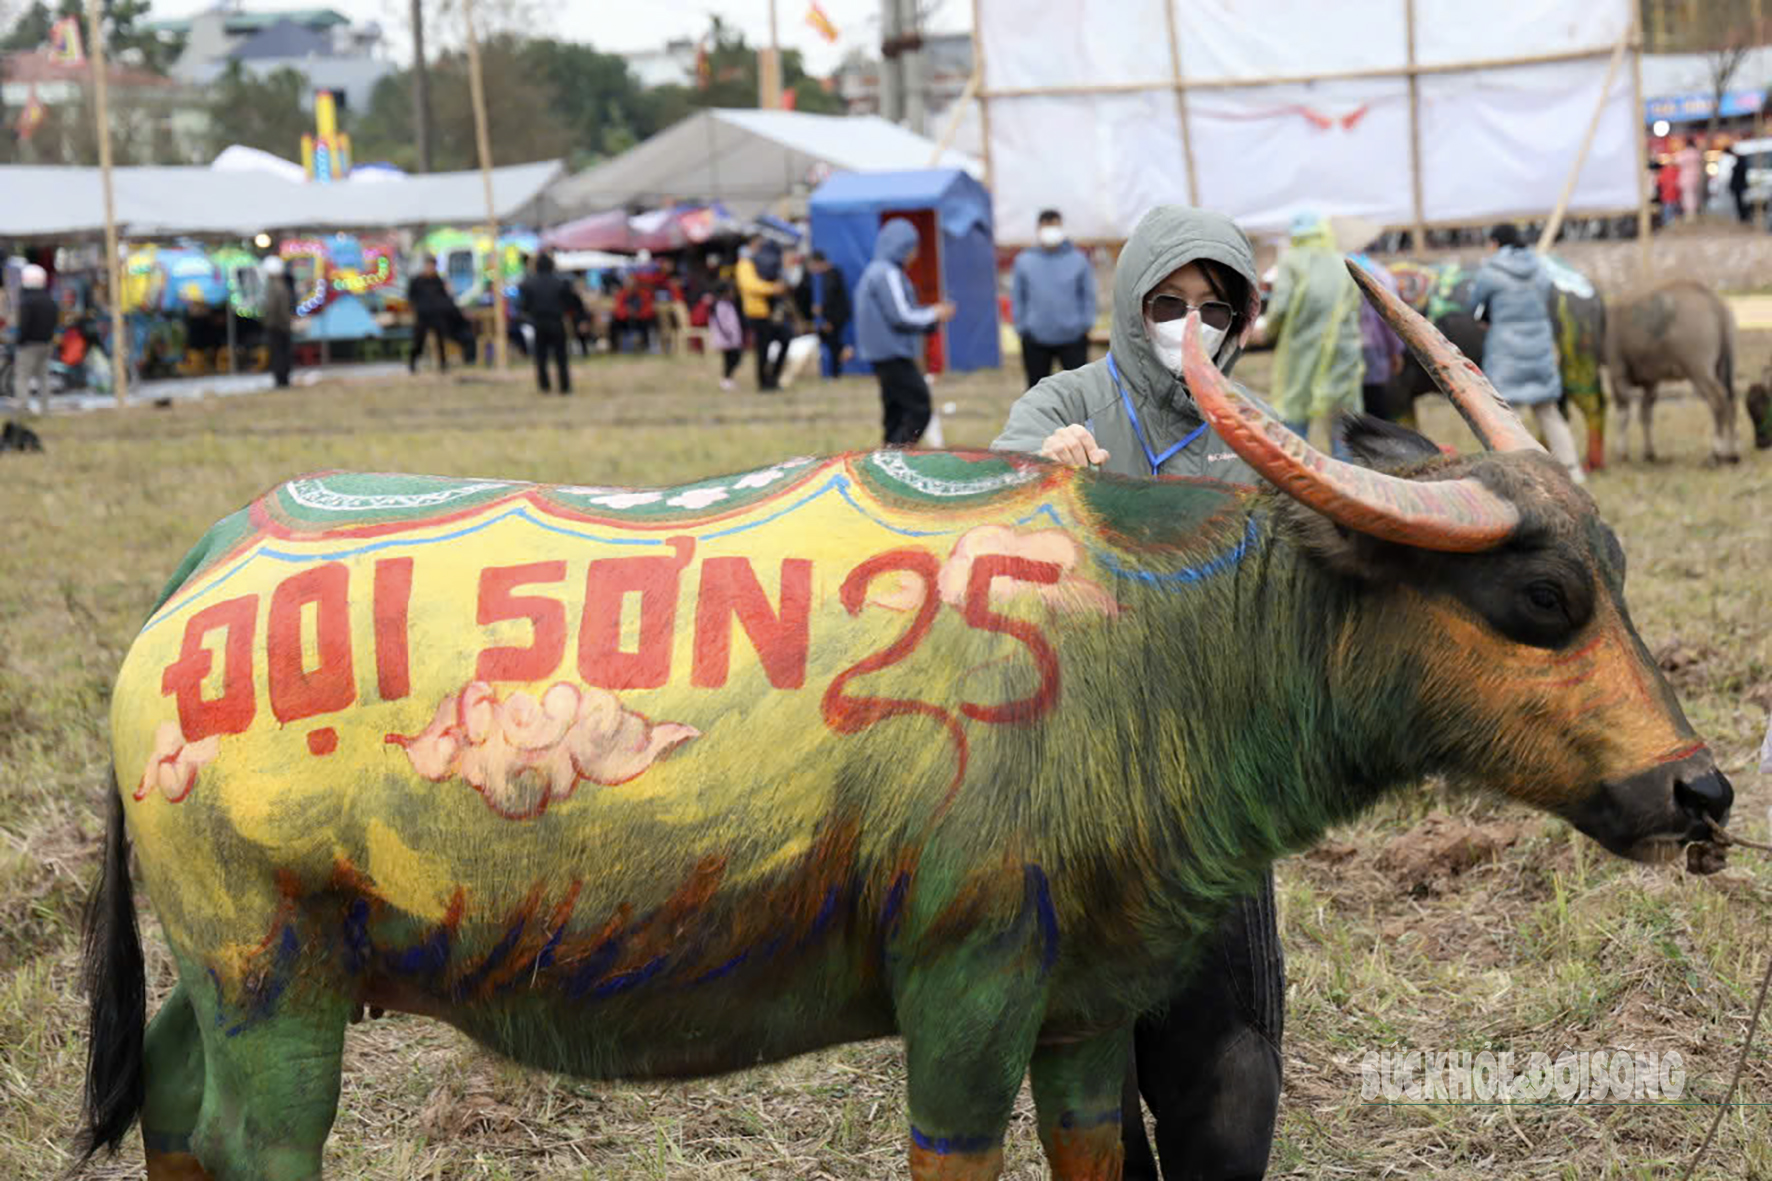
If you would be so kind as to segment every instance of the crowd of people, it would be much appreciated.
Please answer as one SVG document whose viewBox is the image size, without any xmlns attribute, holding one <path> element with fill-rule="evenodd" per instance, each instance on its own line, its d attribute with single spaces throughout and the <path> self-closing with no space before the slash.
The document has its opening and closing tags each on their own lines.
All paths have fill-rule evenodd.
<svg viewBox="0 0 1772 1181">
<path fill-rule="evenodd" d="M 584 357 L 601 352 L 670 355 L 692 348 L 720 356 L 720 388 L 735 391 L 734 376 L 747 350 L 755 354 L 757 392 L 772 393 L 815 356 L 824 375 L 834 378 L 853 351 L 843 341 L 850 319 L 850 297 L 841 274 L 821 252 L 789 250 L 759 234 L 743 244 L 731 259 L 717 253 L 684 262 L 641 252 L 628 267 L 573 276 L 561 272 L 553 255 L 545 250 L 526 257 L 507 308 L 506 332 L 514 349 L 535 361 L 539 391 L 571 393 L 567 356 L 574 342 Z M 451 342 L 471 364 L 477 345 L 474 324 L 452 295 L 434 257 L 425 256 L 405 292 L 415 321 L 408 363 L 414 373 L 434 343 L 439 371 L 447 370 Z"/>
</svg>

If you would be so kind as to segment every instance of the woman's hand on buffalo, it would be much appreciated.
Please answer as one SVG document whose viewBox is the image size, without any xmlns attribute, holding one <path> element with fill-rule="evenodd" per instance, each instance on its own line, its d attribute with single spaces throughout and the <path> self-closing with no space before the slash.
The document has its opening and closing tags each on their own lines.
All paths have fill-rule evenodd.
<svg viewBox="0 0 1772 1181">
<path fill-rule="evenodd" d="M 1110 457 L 1107 451 L 1098 446 L 1091 432 L 1082 425 L 1072 424 L 1060 428 L 1045 439 L 1038 453 L 1043 457 L 1074 467 L 1104 464 Z"/>
</svg>

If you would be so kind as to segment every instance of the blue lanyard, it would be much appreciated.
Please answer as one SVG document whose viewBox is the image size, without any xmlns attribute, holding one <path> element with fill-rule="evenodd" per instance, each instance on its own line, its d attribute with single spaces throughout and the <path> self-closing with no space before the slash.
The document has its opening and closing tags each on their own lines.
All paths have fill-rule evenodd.
<svg viewBox="0 0 1772 1181">
<path fill-rule="evenodd" d="M 1159 455 L 1153 452 L 1146 438 L 1130 397 L 1120 378 L 1115 361 L 1110 353 L 1107 358 L 1109 372 L 1121 397 L 1134 432 L 1150 465 L 1152 475 L 1158 475 L 1162 465 L 1205 433 L 1209 426 L 1204 422 Z"/>
</svg>

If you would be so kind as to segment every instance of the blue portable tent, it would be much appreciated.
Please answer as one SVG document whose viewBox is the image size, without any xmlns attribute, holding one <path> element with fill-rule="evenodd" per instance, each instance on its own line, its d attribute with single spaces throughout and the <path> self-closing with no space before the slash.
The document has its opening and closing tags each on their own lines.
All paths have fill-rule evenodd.
<svg viewBox="0 0 1772 1181">
<path fill-rule="evenodd" d="M 997 367 L 1001 364 L 992 205 L 988 191 L 967 173 L 952 168 L 912 171 L 836 174 L 817 187 L 809 201 L 812 244 L 841 272 L 852 295 L 867 263 L 872 259 L 879 227 L 892 217 L 907 216 L 924 236 L 923 254 L 928 254 L 933 236 L 939 271 L 940 296 L 956 304 L 956 316 L 945 328 L 942 354 L 947 368 L 962 370 Z M 845 372 L 868 373 L 870 367 L 852 360 Z M 845 342 L 854 343 L 854 323 L 844 331 Z"/>
</svg>

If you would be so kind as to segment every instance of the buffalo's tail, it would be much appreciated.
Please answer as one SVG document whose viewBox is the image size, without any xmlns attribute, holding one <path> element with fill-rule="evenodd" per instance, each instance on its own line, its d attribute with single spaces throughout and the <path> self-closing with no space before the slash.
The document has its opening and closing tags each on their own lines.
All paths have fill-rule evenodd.
<svg viewBox="0 0 1772 1181">
<path fill-rule="evenodd" d="M 144 1097 L 143 1067 L 146 1008 L 145 971 L 129 867 L 129 848 L 121 796 L 113 773 L 109 791 L 107 823 L 99 882 L 87 902 L 84 918 L 82 978 L 89 1005 L 89 1036 L 83 1110 L 76 1146 L 77 1169 L 101 1148 L 115 1153 L 141 1110 Z"/>
<path fill-rule="evenodd" d="M 1726 405 L 1733 407 L 1736 396 L 1734 382 L 1734 363 L 1737 350 L 1737 326 L 1734 314 L 1718 295 L 1717 300 L 1722 306 L 1722 318 L 1724 329 L 1722 344 L 1719 354 L 1716 377 L 1722 386 L 1726 397 Z"/>
</svg>

